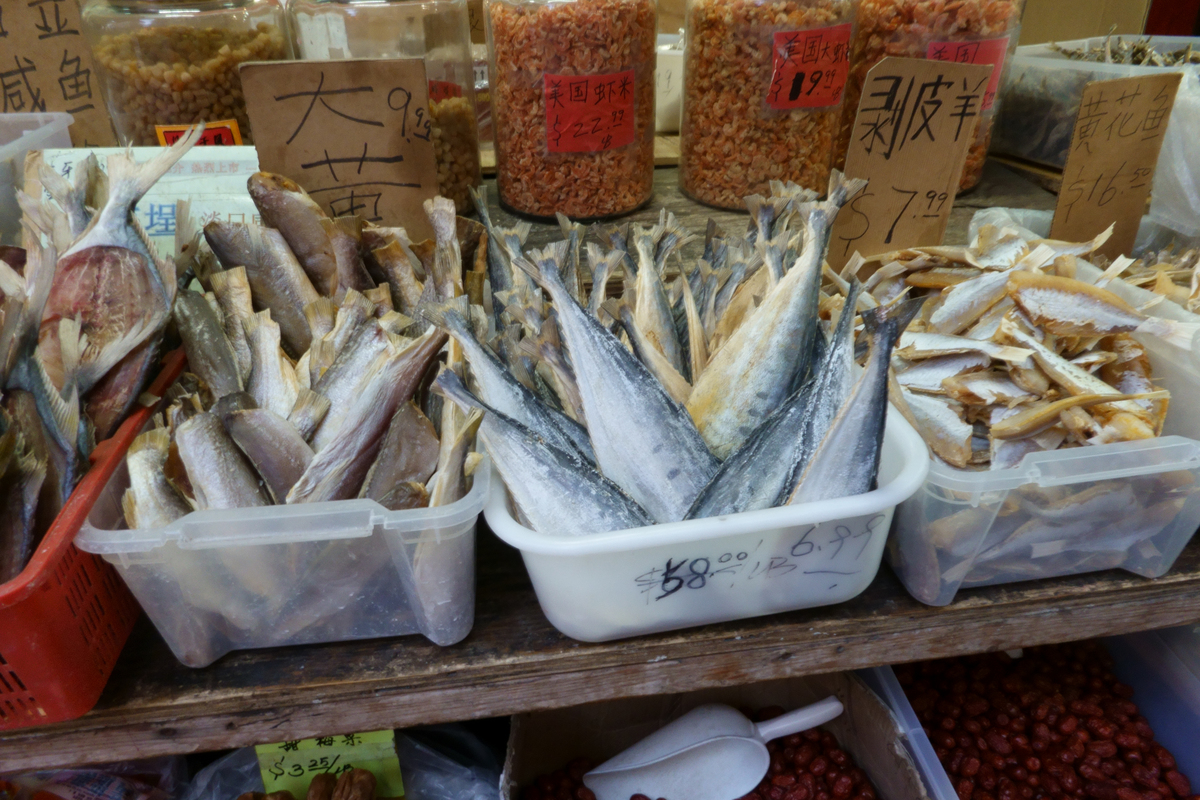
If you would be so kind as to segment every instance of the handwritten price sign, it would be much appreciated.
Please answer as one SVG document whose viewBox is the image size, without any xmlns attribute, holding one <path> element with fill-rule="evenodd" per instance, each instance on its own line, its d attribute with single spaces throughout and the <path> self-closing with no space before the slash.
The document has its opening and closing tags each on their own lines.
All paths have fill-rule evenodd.
<svg viewBox="0 0 1200 800">
<path fill-rule="evenodd" d="M 290 741 L 256 746 L 256 752 L 267 793 L 287 790 L 295 797 L 304 797 L 312 780 L 317 774 L 326 773 L 337 776 L 356 768 L 368 769 L 377 779 L 377 796 L 381 798 L 396 798 L 405 794 L 392 729 L 374 732 L 347 734 Z"/>
<path fill-rule="evenodd" d="M 847 524 L 814 525 L 775 546 L 766 546 L 763 539 L 742 549 L 719 552 L 681 552 L 638 574 L 633 580 L 648 604 L 684 597 L 703 591 L 713 592 L 776 581 L 790 575 L 794 579 L 812 580 L 811 575 L 829 578 L 829 590 L 836 588 L 840 582 L 862 573 L 865 567 L 859 563 L 877 534 L 886 536 L 885 515 L 880 514 Z"/>
<path fill-rule="evenodd" d="M 433 236 L 422 209 L 423 201 L 438 194 L 437 169 L 429 112 L 429 89 L 423 58 L 248 63 L 239 67 L 261 169 L 286 175 L 299 183 L 333 217 L 356 214 L 382 225 L 403 224 L 416 239 Z"/>
<path fill-rule="evenodd" d="M 547 73 L 544 80 L 547 146 L 548 152 L 599 152 L 629 145 L 635 141 L 635 71 L 628 70 L 619 73 L 585 76 L 556 75 Z"/>
<path fill-rule="evenodd" d="M 1099 251 L 1110 258 L 1130 254 L 1152 185 L 1157 162 L 1181 75 L 1174 73 L 1089 83 L 1084 90 L 1051 232 L 1053 238 L 1086 242 L 1115 222 L 1114 234 Z"/>
<path fill-rule="evenodd" d="M 856 251 L 866 256 L 913 246 L 941 244 L 969 146 L 973 140 L 992 69 L 991 65 L 977 65 L 902 58 L 885 58 L 869 72 L 859 106 L 845 171 L 848 176 L 868 179 L 871 183 L 841 211 L 833 229 L 828 260 L 833 269 L 840 269 Z"/>
</svg>

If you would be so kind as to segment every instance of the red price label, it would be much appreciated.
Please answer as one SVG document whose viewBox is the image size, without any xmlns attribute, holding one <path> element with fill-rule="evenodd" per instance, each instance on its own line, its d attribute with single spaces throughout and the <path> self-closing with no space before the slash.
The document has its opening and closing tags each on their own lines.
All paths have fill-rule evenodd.
<svg viewBox="0 0 1200 800">
<path fill-rule="evenodd" d="M 243 145 L 238 122 L 234 119 L 206 122 L 206 128 L 197 144 L 201 145 L 222 146 Z M 186 134 L 193 125 L 156 125 L 155 130 L 160 145 L 167 146 L 172 145 Z"/>
<path fill-rule="evenodd" d="M 545 74 L 544 89 L 545 96 L 547 148 L 549 152 L 599 152 L 632 144 L 635 139 L 635 77 L 633 69 L 618 73 L 583 76 Z"/>
<path fill-rule="evenodd" d="M 445 99 L 463 96 L 463 88 L 458 84 L 450 81 L 432 80 L 428 80 L 428 92 L 430 102 L 438 102 Z"/>
<path fill-rule="evenodd" d="M 850 67 L 848 53 L 853 24 L 847 24 L 799 31 L 778 31 L 773 35 L 774 69 L 766 101 L 768 107 L 779 110 L 828 107 L 840 104 Z"/>
<path fill-rule="evenodd" d="M 998 88 L 1010 41 L 1009 36 L 994 39 L 966 42 L 931 42 L 927 49 L 927 59 L 965 64 L 986 64 L 994 66 L 982 104 L 983 111 L 990 110 L 994 105 Z"/>
</svg>

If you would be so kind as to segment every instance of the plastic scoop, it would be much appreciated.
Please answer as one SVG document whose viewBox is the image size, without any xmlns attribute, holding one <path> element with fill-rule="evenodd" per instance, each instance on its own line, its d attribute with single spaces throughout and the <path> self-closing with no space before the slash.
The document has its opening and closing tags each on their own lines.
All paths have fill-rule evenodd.
<svg viewBox="0 0 1200 800">
<path fill-rule="evenodd" d="M 753 790 L 768 772 L 770 761 L 766 741 L 810 729 L 842 714 L 843 705 L 833 696 L 819 702 L 760 723 L 753 723 L 737 710 L 726 705 L 712 704 L 697 707 L 583 776 L 583 783 L 601 800 L 629 800 L 634 793 L 646 795 L 653 800 L 736 800 Z"/>
</svg>

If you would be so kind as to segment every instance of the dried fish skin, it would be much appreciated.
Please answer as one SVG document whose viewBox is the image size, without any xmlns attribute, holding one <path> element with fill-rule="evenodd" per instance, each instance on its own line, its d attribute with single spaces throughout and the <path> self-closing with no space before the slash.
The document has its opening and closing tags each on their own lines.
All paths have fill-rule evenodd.
<svg viewBox="0 0 1200 800">
<path fill-rule="evenodd" d="M 1183 323 L 1142 314 L 1110 291 L 1077 280 L 1029 272 L 1014 272 L 1009 275 L 1008 294 L 1035 324 L 1056 335 L 1094 337 L 1137 331 L 1158 337 L 1180 348 L 1192 350 L 1194 337 L 1200 330 L 1200 323 Z"/>
<path fill-rule="evenodd" d="M 931 314 L 930 323 L 934 332 L 951 335 L 958 334 L 970 327 L 994 305 L 1006 296 L 1009 284 L 1009 272 L 986 272 L 978 277 L 959 283 L 946 292 L 939 307 Z"/>
<path fill-rule="evenodd" d="M 542 533 L 574 536 L 644 527 L 653 524 L 653 519 L 617 486 L 577 456 L 551 447 L 518 422 L 488 408 L 468 393 L 460 380 L 449 370 L 439 376 L 437 384 L 452 401 L 466 408 L 481 408 L 485 413 L 479 429 L 479 435 L 518 507 L 536 530 Z"/>
<path fill-rule="evenodd" d="M 905 332 L 901 336 L 896 355 L 907 361 L 914 361 L 945 356 L 973 353 L 982 353 L 994 359 L 1024 366 L 1032 365 L 1033 352 L 1028 349 L 1006 346 L 987 340 L 977 340 L 964 337 L 929 333 Z"/>
<path fill-rule="evenodd" d="M 417 483 L 423 487 L 433 475 L 438 465 L 440 445 L 437 434 L 432 423 L 411 400 L 400 406 L 392 418 L 375 462 L 364 484 L 364 496 L 385 505 L 383 499 L 396 488 L 408 483 Z"/>
<path fill-rule="evenodd" d="M 160 339 L 156 335 L 139 345 L 114 366 L 83 396 L 84 412 L 92 424 L 96 441 L 103 441 L 114 434 L 122 421 L 128 417 L 159 364 Z"/>
<path fill-rule="evenodd" d="M 1143 399 L 1157 399 L 1169 395 L 1165 391 L 1131 395 L 1088 394 L 1075 395 L 1051 402 L 1040 402 L 1024 407 L 1020 412 L 993 424 L 990 429 L 990 435 L 996 439 L 1022 438 L 1033 435 L 1059 422 L 1059 414 L 1070 408 L 1086 408 L 1107 403 Z"/>
<path fill-rule="evenodd" d="M 945 394 L 944 380 L 958 376 L 975 372 L 988 368 L 992 362 L 991 356 L 981 353 L 965 353 L 931 358 L 916 362 L 902 370 L 897 370 L 896 376 L 900 385 L 912 391 L 934 394 Z"/>
<path fill-rule="evenodd" d="M 972 455 L 973 426 L 963 420 L 953 404 L 940 398 L 910 391 L 896 383 L 892 383 L 889 393 L 893 403 L 910 424 L 919 432 L 936 456 L 953 466 L 962 469 L 969 465 Z"/>
</svg>

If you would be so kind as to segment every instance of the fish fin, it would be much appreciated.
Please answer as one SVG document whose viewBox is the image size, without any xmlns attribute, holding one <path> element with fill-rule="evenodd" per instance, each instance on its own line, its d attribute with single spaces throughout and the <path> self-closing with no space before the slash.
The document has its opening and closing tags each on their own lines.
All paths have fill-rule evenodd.
<svg viewBox="0 0 1200 800">
<path fill-rule="evenodd" d="M 77 394 L 74 398 L 74 402 L 63 397 L 54 386 L 40 359 L 35 355 L 31 358 L 34 374 L 33 379 L 38 385 L 34 391 L 35 399 L 41 399 L 45 405 L 45 412 L 49 414 L 50 420 L 42 413 L 43 423 L 53 430 L 57 442 L 69 452 L 75 451 L 80 428 L 81 414 Z"/>
<path fill-rule="evenodd" d="M 158 427 L 145 432 L 136 437 L 130 445 L 126 456 L 132 456 L 144 450 L 151 450 L 160 454 L 165 458 L 168 452 L 170 444 L 170 435 L 166 428 Z"/>
<path fill-rule="evenodd" d="M 492 229 L 492 224 L 490 219 L 490 215 L 487 203 L 488 192 L 485 183 L 477 187 L 468 187 L 468 192 L 480 219 L 490 233 Z"/>
<path fill-rule="evenodd" d="M 833 169 L 830 174 L 827 198 L 824 202 L 838 208 L 842 207 L 857 194 L 867 187 L 868 180 L 860 178 L 849 178 L 841 170 Z"/>
<path fill-rule="evenodd" d="M 87 189 L 85 197 L 85 204 L 92 209 L 98 210 L 104 207 L 107 203 L 109 187 L 108 175 L 100 168 L 99 160 L 93 151 L 82 164 L 82 171 L 86 173 Z"/>
<path fill-rule="evenodd" d="M 1200 323 L 1189 323 L 1179 322 L 1158 317 L 1150 317 L 1139 326 L 1138 331 L 1152 334 L 1161 339 L 1165 342 L 1186 351 L 1191 351 L 1195 349 L 1194 344 L 1197 335 L 1200 331 Z"/>
<path fill-rule="evenodd" d="M 443 369 L 436 378 L 435 383 L 441 394 L 465 410 L 472 410 L 476 409 L 490 411 L 488 407 L 475 397 L 466 387 L 461 378 L 452 369 Z"/>
<path fill-rule="evenodd" d="M 122 511 L 127 527 L 132 530 L 136 530 L 140 527 L 137 519 L 137 507 L 135 495 L 132 489 L 127 489 L 123 494 L 121 500 Z M 132 455 L 132 448 L 130 452 Z"/>
<path fill-rule="evenodd" d="M 425 213 L 434 229 L 436 241 L 441 245 L 457 239 L 456 229 L 457 225 L 454 202 L 440 195 L 433 198 L 425 200 L 423 206 Z"/>
<path fill-rule="evenodd" d="M 1094 285 L 1100 288 L 1106 287 L 1110 282 L 1118 277 L 1132 265 L 1136 263 L 1135 260 L 1126 256 L 1119 256 L 1102 274 L 1096 281 Z M 1112 229 L 1110 225 L 1109 232 L 1111 234 Z"/>
<path fill-rule="evenodd" d="M 377 323 L 387 332 L 395 334 L 399 334 L 413 324 L 413 319 L 395 311 L 389 311 L 377 319 Z"/>
<path fill-rule="evenodd" d="M 347 289 L 340 305 L 340 309 L 358 309 L 366 316 L 373 316 L 374 310 L 374 304 L 360 292 L 354 289 Z"/>
<path fill-rule="evenodd" d="M 304 307 L 303 312 L 313 338 L 317 339 L 331 331 L 336 323 L 337 307 L 331 297 L 323 296 Z M 214 288 L 216 288 L 216 275 L 214 275 Z"/>
<path fill-rule="evenodd" d="M 469 452 L 465 457 L 463 471 L 465 477 L 472 477 L 482 463 L 483 459 L 483 454 L 476 452 Z"/>
<path fill-rule="evenodd" d="M 253 338 L 261 326 L 274 324 L 269 309 L 265 309 L 242 319 L 242 322 L 244 331 L 248 339 Z"/>
<path fill-rule="evenodd" d="M 312 425 L 312 430 L 319 426 L 331 407 L 331 401 L 325 396 L 309 389 L 301 388 L 287 419 L 294 424 L 301 420 L 305 420 Z"/>
<path fill-rule="evenodd" d="M 59 321 L 59 331 L 60 353 L 64 375 L 63 388 L 63 393 L 69 393 L 71 387 L 75 389 L 84 351 L 87 346 L 87 337 L 83 334 L 80 321 L 76 318 L 63 317 Z"/>
<path fill-rule="evenodd" d="M 0 293 L 8 298 L 19 298 L 23 300 L 26 294 L 26 283 L 24 277 L 14 269 L 4 260 L 0 258 Z"/>
<path fill-rule="evenodd" d="M 422 304 L 418 309 L 418 314 L 432 325 L 462 335 L 471 334 L 471 329 L 467 322 L 469 315 L 469 297 L 462 295 L 439 303 L 433 302 Z"/>
<path fill-rule="evenodd" d="M 134 205 L 200 140 L 206 125 L 202 121 L 194 126 L 172 146 L 166 148 L 149 160 L 139 163 L 134 160 L 131 150 L 109 156 L 107 162 L 107 171 L 109 188 L 106 206 L 116 206 L 125 213 L 132 214 Z M 98 223 L 101 215 L 96 215 L 89 226 L 89 230 Z"/>
</svg>

